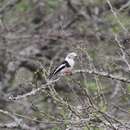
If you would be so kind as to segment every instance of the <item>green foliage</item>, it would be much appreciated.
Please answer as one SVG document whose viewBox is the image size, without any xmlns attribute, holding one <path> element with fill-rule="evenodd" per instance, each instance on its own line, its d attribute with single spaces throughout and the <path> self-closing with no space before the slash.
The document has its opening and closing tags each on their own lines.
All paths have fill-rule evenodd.
<svg viewBox="0 0 130 130">
<path fill-rule="evenodd" d="M 97 50 L 96 49 L 93 49 L 89 50 L 89 53 L 92 59 L 94 60 L 95 59 L 97 54 L 96 55 Z"/>
<path fill-rule="evenodd" d="M 102 101 L 102 99 L 98 105 L 99 109 L 103 112 L 106 112 L 107 110 L 107 105 L 103 103 L 105 102 Z"/>
<path fill-rule="evenodd" d="M 119 69 L 118 68 L 118 64 L 114 63 L 115 62 L 111 62 L 108 64 L 108 68 L 109 67 L 113 70 Z"/>
<path fill-rule="evenodd" d="M 27 1 L 25 0 L 20 2 L 19 2 L 13 7 L 15 8 L 13 8 L 8 12 L 6 14 L 4 20 L 8 23 L 13 25 L 14 23 L 17 24 L 21 22 L 21 23 L 24 22 L 28 23 L 28 22 L 30 18 L 31 17 L 29 17 L 26 15 L 32 8 L 28 0 Z"/>
<path fill-rule="evenodd" d="M 130 85 L 129 83 L 127 87 L 128 93 L 130 93 Z"/>
<path fill-rule="evenodd" d="M 68 113 L 62 108 L 60 111 L 60 115 L 65 119 L 67 119 L 68 115 Z"/>
<path fill-rule="evenodd" d="M 111 13 L 105 16 L 105 20 L 106 20 L 111 23 L 112 27 L 111 28 L 112 32 L 117 33 L 121 32 L 122 30 L 122 28 L 120 24 L 119 25 L 119 21 L 124 27 L 128 29 L 128 28 L 130 25 L 130 18 L 126 12 L 124 13 L 119 13 L 119 16 L 117 13 L 117 18 Z"/>
<path fill-rule="evenodd" d="M 88 82 L 86 84 L 88 90 L 93 93 L 97 92 L 97 87 L 96 82 L 92 81 Z"/>
<path fill-rule="evenodd" d="M 54 9 L 56 9 L 61 1 L 62 0 L 47 0 L 48 8 L 48 10 L 50 13 L 54 11 Z"/>
<path fill-rule="evenodd" d="M 104 130 L 102 128 L 90 127 L 92 126 L 88 127 L 90 126 L 86 127 L 85 126 L 83 130 Z"/>
<path fill-rule="evenodd" d="M 106 15 L 105 19 L 109 22 L 110 22 L 112 26 L 111 29 L 112 32 L 117 33 L 121 31 L 121 27 L 117 22 L 117 20 L 116 20 L 114 15 L 112 13 L 107 15 Z"/>
<path fill-rule="evenodd" d="M 60 128 L 56 127 L 54 128 L 50 129 L 52 130 L 62 130 Z"/>
<path fill-rule="evenodd" d="M 78 31 L 82 34 L 86 33 L 87 29 L 88 30 L 87 26 L 87 22 L 85 21 L 86 22 L 82 21 L 77 21 L 75 24 L 75 29 L 76 27 Z"/>
<path fill-rule="evenodd" d="M 121 97 L 121 101 L 124 103 L 128 103 L 130 98 L 128 95 L 124 95 Z"/>
<path fill-rule="evenodd" d="M 29 10 L 30 9 L 29 2 L 25 0 L 23 1 L 21 1 L 18 5 L 17 3 L 16 10 L 17 10 L 21 12 L 25 12 Z"/>
</svg>

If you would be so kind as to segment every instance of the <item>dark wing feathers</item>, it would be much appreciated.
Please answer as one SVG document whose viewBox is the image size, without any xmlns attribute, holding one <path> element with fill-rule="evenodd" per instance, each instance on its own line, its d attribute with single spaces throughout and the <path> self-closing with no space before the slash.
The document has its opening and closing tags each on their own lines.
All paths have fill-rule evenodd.
<svg viewBox="0 0 130 130">
<path fill-rule="evenodd" d="M 57 66 L 49 76 L 49 78 L 50 80 L 53 76 L 54 75 L 56 74 L 66 67 L 70 67 L 69 63 L 66 61 L 64 61 L 60 64 L 62 65 Z"/>
<path fill-rule="evenodd" d="M 66 67 L 71 67 L 70 64 L 66 61 L 64 61 L 63 64 L 66 64 Z"/>
</svg>

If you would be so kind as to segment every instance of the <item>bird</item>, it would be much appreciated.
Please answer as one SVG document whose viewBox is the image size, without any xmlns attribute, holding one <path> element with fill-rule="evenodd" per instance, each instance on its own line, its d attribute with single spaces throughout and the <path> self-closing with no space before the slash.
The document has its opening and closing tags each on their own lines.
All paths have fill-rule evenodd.
<svg viewBox="0 0 130 130">
<path fill-rule="evenodd" d="M 77 54 L 74 52 L 69 53 L 67 56 L 66 56 L 64 61 L 53 70 L 50 74 L 48 78 L 49 80 L 53 78 L 55 75 L 59 74 L 64 75 L 68 75 L 72 74 L 72 70 L 75 64 L 75 57 L 77 57 Z"/>
</svg>

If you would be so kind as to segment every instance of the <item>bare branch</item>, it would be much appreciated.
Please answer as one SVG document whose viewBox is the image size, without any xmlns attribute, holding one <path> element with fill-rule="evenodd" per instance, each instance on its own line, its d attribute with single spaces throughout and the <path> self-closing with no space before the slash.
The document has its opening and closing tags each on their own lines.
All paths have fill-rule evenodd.
<svg viewBox="0 0 130 130">
<path fill-rule="evenodd" d="M 129 32 L 128 31 L 125 27 L 121 22 L 117 15 L 117 14 L 114 10 L 110 1 L 108 0 L 106 0 L 110 8 L 112 13 L 113 13 L 114 16 L 117 21 L 117 22 L 122 28 L 125 32 Z"/>
<path fill-rule="evenodd" d="M 116 75 L 109 74 L 108 72 L 103 72 L 105 71 L 99 72 L 101 71 L 93 70 L 84 69 L 82 70 L 76 70 L 72 73 L 87 73 L 96 75 L 104 77 L 113 79 L 118 80 L 123 82 L 130 83 L 130 79 L 127 79 L 127 78 Z"/>
<path fill-rule="evenodd" d="M 13 121 L 9 123 L 0 123 L 0 127 L 3 128 L 18 128 L 19 127 L 23 129 L 24 130 L 36 130 L 36 128 L 35 127 L 31 127 L 24 123 L 22 119 L 18 118 L 14 115 L 8 111 L 7 111 L 0 109 L 0 113 L 2 113 L 8 116 L 14 120 L 15 121 Z"/>
<path fill-rule="evenodd" d="M 121 56 L 123 60 L 126 64 L 128 67 L 129 72 L 130 70 L 130 65 L 127 59 L 127 54 L 124 49 L 123 45 L 121 45 L 120 40 L 119 42 L 118 37 L 116 33 L 115 35 L 115 39 L 117 43 L 117 44 L 119 47 L 122 54 L 122 56 Z"/>
<path fill-rule="evenodd" d="M 19 95 L 15 97 L 12 95 L 9 97 L 9 100 L 17 100 L 22 99 L 28 97 L 32 95 L 34 95 L 38 92 L 44 89 L 44 90 L 49 86 L 47 85 L 51 85 L 59 80 L 60 78 L 57 79 L 52 81 L 48 81 L 46 84 L 40 85 L 42 86 L 36 89 L 34 89 L 30 92 L 26 93 L 22 95 Z"/>
</svg>

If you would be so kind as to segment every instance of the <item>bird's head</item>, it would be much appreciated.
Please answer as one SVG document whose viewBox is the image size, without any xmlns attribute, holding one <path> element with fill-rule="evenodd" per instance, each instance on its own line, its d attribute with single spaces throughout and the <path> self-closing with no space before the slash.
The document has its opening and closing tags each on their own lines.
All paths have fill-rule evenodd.
<svg viewBox="0 0 130 130">
<path fill-rule="evenodd" d="M 76 59 L 74 58 L 78 55 L 74 52 L 72 52 L 68 54 L 66 58 L 69 59 Z"/>
</svg>

